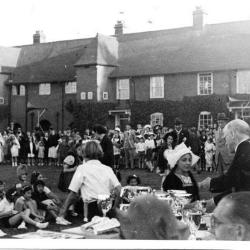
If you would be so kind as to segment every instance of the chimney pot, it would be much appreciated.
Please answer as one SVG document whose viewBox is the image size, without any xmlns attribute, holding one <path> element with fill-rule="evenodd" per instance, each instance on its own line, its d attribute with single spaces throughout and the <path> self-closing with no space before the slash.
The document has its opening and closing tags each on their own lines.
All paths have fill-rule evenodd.
<svg viewBox="0 0 250 250">
<path fill-rule="evenodd" d="M 198 6 L 197 6 L 195 10 L 194 12 L 193 10 L 193 28 L 196 30 L 202 30 L 204 26 L 204 15 L 207 14 L 203 11 L 202 7 Z"/>
<path fill-rule="evenodd" d="M 118 36 L 123 34 L 123 27 L 124 29 L 122 21 L 117 21 L 117 22 L 114 27 L 115 31 L 115 36 Z"/>
<path fill-rule="evenodd" d="M 38 44 L 44 42 L 45 42 L 45 36 L 43 32 L 44 31 L 39 31 L 39 30 L 34 33 L 36 34 L 33 34 L 33 44 Z"/>
</svg>

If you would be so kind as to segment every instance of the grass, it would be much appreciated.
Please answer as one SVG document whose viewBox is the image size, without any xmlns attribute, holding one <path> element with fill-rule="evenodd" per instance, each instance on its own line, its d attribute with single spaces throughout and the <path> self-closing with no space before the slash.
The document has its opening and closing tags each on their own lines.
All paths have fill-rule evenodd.
<svg viewBox="0 0 250 250">
<path fill-rule="evenodd" d="M 29 167 L 28 174 L 29 174 L 28 178 L 30 178 L 30 174 L 35 170 L 41 172 L 43 176 L 47 178 L 45 181 L 46 185 L 54 192 L 63 200 L 67 194 L 60 191 L 57 187 L 59 175 L 62 169 L 58 167 Z M 154 189 L 160 189 L 161 179 L 159 175 L 155 173 L 151 173 L 143 169 L 136 169 L 132 170 L 128 169 L 121 169 L 122 181 L 122 185 L 126 185 L 126 180 L 128 175 L 135 174 L 139 176 L 142 182 L 142 185 L 146 186 L 150 186 Z M 0 165 L 0 179 L 6 183 L 6 189 L 10 188 L 18 182 L 16 174 L 16 167 L 12 167 L 8 165 Z M 28 232 L 24 229 L 1 229 L 7 234 L 6 239 L 13 235 Z M 194 173 L 194 176 L 198 182 L 209 176 L 215 176 L 215 174 L 204 172 L 200 174 Z M 74 226 L 82 225 L 82 217 L 80 214 L 78 217 L 74 217 L 68 218 Z M 59 226 L 52 222 L 47 229 L 53 231 L 59 231 L 70 226 Z M 204 193 L 200 193 L 201 199 L 206 199 L 211 197 L 211 193 L 207 192 L 202 192 Z M 37 229 L 33 227 L 29 227 L 27 231 L 36 231 Z"/>
</svg>

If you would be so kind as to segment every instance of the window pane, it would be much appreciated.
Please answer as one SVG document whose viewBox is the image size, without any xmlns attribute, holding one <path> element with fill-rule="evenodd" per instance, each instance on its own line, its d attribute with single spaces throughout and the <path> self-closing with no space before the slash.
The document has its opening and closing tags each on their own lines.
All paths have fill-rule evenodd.
<svg viewBox="0 0 250 250">
<path fill-rule="evenodd" d="M 117 81 L 117 99 L 120 99 L 125 100 L 129 99 L 130 94 L 129 91 L 129 79 L 120 79 L 118 80 Z"/>
<path fill-rule="evenodd" d="M 19 88 L 19 95 L 21 96 L 25 96 L 25 86 L 24 85 L 20 85 Z"/>
<path fill-rule="evenodd" d="M 40 84 L 39 87 L 39 95 L 50 95 L 51 90 L 51 86 L 50 83 L 46 83 L 44 84 Z"/>
<path fill-rule="evenodd" d="M 17 86 L 12 86 L 12 95 L 17 95 Z"/>
<path fill-rule="evenodd" d="M 213 82 L 212 84 L 212 73 L 206 73 L 202 74 L 198 74 L 199 93 L 201 95 L 207 95 L 212 94 L 212 88 L 213 90 L 212 86 Z"/>
<path fill-rule="evenodd" d="M 150 98 L 163 98 L 164 96 L 164 77 L 162 76 L 160 77 L 151 77 L 150 80 Z"/>
<path fill-rule="evenodd" d="M 238 71 L 237 74 L 237 89 L 238 93 L 242 93 L 245 94 L 243 93 L 249 94 L 250 92 L 250 71 L 245 70 L 243 71 Z"/>
</svg>

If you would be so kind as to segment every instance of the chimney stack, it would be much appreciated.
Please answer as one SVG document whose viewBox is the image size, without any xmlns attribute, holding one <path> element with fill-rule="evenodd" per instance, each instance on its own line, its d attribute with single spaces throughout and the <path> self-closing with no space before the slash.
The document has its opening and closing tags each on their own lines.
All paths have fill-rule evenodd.
<svg viewBox="0 0 250 250">
<path fill-rule="evenodd" d="M 33 44 L 37 44 L 45 42 L 45 36 L 43 32 L 44 31 L 36 31 L 35 35 L 34 33 L 33 36 Z"/>
<path fill-rule="evenodd" d="M 123 34 L 123 27 L 124 29 L 122 21 L 117 21 L 117 22 L 114 27 L 115 31 L 115 36 L 118 36 Z"/>
<path fill-rule="evenodd" d="M 202 30 L 204 26 L 205 22 L 204 24 L 204 15 L 206 14 L 202 9 L 201 7 L 196 7 L 196 9 L 197 10 L 193 11 L 193 28 L 196 30 Z"/>
</svg>

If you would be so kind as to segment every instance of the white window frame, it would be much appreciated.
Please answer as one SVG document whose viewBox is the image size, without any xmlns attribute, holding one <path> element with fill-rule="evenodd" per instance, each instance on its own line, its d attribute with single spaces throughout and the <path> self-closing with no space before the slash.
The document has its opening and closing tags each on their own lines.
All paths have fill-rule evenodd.
<svg viewBox="0 0 250 250">
<path fill-rule="evenodd" d="M 250 77 L 249 79 L 249 83 L 247 82 L 248 85 L 246 86 L 244 81 L 243 86 L 246 88 L 243 90 L 240 89 L 240 83 L 239 74 L 243 72 L 249 72 L 249 76 L 250 74 L 250 70 L 239 70 L 238 72 L 237 70 L 236 77 L 236 93 L 239 94 L 250 94 Z"/>
<path fill-rule="evenodd" d="M 19 95 L 21 96 L 25 96 L 26 94 L 26 86 L 22 84 L 23 85 L 19 85 Z"/>
<path fill-rule="evenodd" d="M 66 82 L 65 85 L 65 94 L 73 94 L 77 93 L 77 82 L 73 81 L 75 82 Z"/>
<path fill-rule="evenodd" d="M 103 100 L 108 100 L 108 92 L 103 92 Z"/>
<path fill-rule="evenodd" d="M 156 125 L 160 125 L 163 126 L 163 120 L 164 118 L 163 113 L 157 112 L 150 115 L 150 123 L 152 127 Z M 155 122 L 158 120 L 160 122 Z"/>
<path fill-rule="evenodd" d="M 80 97 L 81 100 L 86 100 L 86 92 L 81 92 Z"/>
<path fill-rule="evenodd" d="M 88 92 L 87 94 L 88 100 L 92 100 L 93 98 L 93 92 Z"/>
<path fill-rule="evenodd" d="M 123 79 L 117 79 L 116 84 L 116 94 L 117 100 L 129 100 L 130 98 L 130 83 L 129 78 L 125 78 Z"/>
<path fill-rule="evenodd" d="M 213 94 L 213 73 L 211 72 L 204 72 L 202 73 L 198 73 L 197 76 L 197 89 L 198 95 L 209 95 Z M 201 93 L 201 78 L 202 74 L 204 77 L 204 75 L 208 75 L 206 76 L 210 75 L 211 81 L 211 83 L 207 82 L 204 83 L 207 84 L 211 84 L 211 93 L 209 93 L 209 86 L 206 87 L 206 85 L 203 91 L 203 93 Z M 205 92 L 207 93 L 204 93 Z"/>
<path fill-rule="evenodd" d="M 198 119 L 198 126 L 199 130 L 201 128 L 205 128 L 206 125 L 209 126 L 213 125 L 213 118 L 211 112 L 205 111 L 201 111 L 203 112 L 200 112 Z M 204 116 L 210 116 L 211 118 L 209 119 L 206 117 L 206 120 Z M 205 120 L 209 121 L 209 120 L 211 121 L 206 123 Z"/>
<path fill-rule="evenodd" d="M 150 98 L 164 98 L 164 76 L 153 76 L 151 77 L 150 78 Z M 159 92 L 161 93 L 158 93 L 158 91 L 159 89 L 160 90 Z"/>
<path fill-rule="evenodd" d="M 0 97 L 0 105 L 3 105 L 5 100 L 4 97 Z"/>
<path fill-rule="evenodd" d="M 49 83 L 42 83 L 40 84 L 39 85 L 39 95 L 50 95 L 51 93 L 51 84 Z"/>
</svg>

